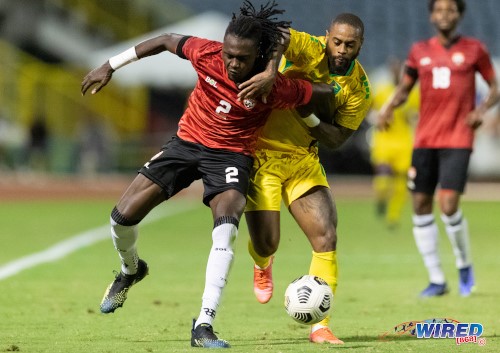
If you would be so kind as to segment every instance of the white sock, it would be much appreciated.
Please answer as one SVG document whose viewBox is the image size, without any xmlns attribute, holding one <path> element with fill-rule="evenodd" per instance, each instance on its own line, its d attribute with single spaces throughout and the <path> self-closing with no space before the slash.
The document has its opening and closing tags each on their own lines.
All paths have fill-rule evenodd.
<svg viewBox="0 0 500 353">
<path fill-rule="evenodd" d="M 454 252 L 456 259 L 456 268 L 461 269 L 471 265 L 471 256 L 468 226 L 467 220 L 463 216 L 461 210 L 458 210 L 455 214 L 448 216 L 442 214 L 441 217 L 446 226 L 446 231 Z"/>
<path fill-rule="evenodd" d="M 137 225 L 129 226 L 124 226 L 117 223 L 112 218 L 110 219 L 112 240 L 121 260 L 122 265 L 121 267 L 121 271 L 126 274 L 136 274 L 138 267 L 138 256 L 136 247 L 136 243 L 138 236 L 138 232 Z"/>
<path fill-rule="evenodd" d="M 233 261 L 233 252 L 232 245 L 237 235 L 238 230 L 236 225 L 229 223 L 224 223 L 214 228 L 212 234 L 213 244 L 209 256 L 206 269 L 206 276 L 205 287 L 202 299 L 202 305 L 198 319 L 196 320 L 195 327 L 202 323 L 212 324 L 222 295 L 222 291 L 226 284 L 228 275 Z"/>
<path fill-rule="evenodd" d="M 438 250 L 438 228 L 435 222 L 433 214 L 428 214 L 424 215 L 413 215 L 413 233 L 417 247 L 422 257 L 429 274 L 429 279 L 431 283 L 440 284 L 445 284 L 445 276 L 441 266 Z"/>
</svg>

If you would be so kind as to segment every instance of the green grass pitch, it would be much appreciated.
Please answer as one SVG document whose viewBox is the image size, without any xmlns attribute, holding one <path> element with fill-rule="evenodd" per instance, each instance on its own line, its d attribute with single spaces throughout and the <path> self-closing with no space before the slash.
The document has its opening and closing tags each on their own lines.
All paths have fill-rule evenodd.
<svg viewBox="0 0 500 353">
<path fill-rule="evenodd" d="M 248 235 L 244 220 L 235 246 L 236 257 L 215 324 L 215 330 L 232 344 L 231 352 L 323 352 L 335 350 L 346 352 L 500 352 L 500 276 L 500 202 L 464 202 L 463 209 L 470 225 L 478 291 L 466 299 L 457 294 L 457 274 L 451 249 L 440 222 L 442 259 L 452 293 L 444 297 L 425 300 L 418 299 L 417 294 L 427 283 L 426 273 L 411 234 L 410 211 L 406 208 L 401 227 L 395 231 L 389 231 L 375 218 L 372 200 L 337 199 L 339 218 L 338 234 L 339 284 L 332 311 L 332 326 L 337 336 L 345 341 L 345 346 L 314 345 L 308 342 L 308 328 L 295 323 L 284 311 L 283 296 L 287 284 L 297 276 L 307 273 L 311 254 L 310 246 L 287 212 L 282 212 L 282 237 L 274 268 L 275 290 L 273 299 L 266 305 L 257 303 L 252 291 L 252 262 L 246 250 Z M 99 314 L 99 303 L 106 287 L 113 278 L 113 271 L 118 269 L 118 258 L 109 238 L 78 250 L 61 259 L 30 268 L 0 281 L 0 352 L 58 353 L 112 353 L 190 352 L 203 350 L 190 347 L 191 320 L 198 314 L 204 282 L 205 266 L 211 242 L 211 213 L 199 202 L 174 199 L 158 207 L 164 218 L 140 226 L 139 253 L 150 264 L 150 275 L 130 291 L 124 307 L 109 315 Z M 114 200 L 72 201 L 5 202 L 0 205 L 1 223 L 0 267 L 24 256 L 41 251 L 65 239 L 85 231 L 106 225 Z M 470 343 L 457 346 L 452 339 L 419 339 L 403 336 L 381 341 L 380 336 L 401 322 L 447 317 L 463 322 L 478 322 L 484 325 L 485 346 Z M 168 217 L 173 209 L 179 213 Z"/>
</svg>

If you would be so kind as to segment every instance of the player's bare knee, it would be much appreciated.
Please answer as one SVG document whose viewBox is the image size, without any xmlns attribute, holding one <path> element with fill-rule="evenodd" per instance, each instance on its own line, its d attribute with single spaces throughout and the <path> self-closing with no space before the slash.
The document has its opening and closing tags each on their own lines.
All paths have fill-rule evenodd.
<svg viewBox="0 0 500 353">
<path fill-rule="evenodd" d="M 337 239 L 337 235 L 335 230 L 325 230 L 327 231 L 317 233 L 314 235 L 308 237 L 312 246 L 313 250 L 316 252 L 327 252 L 336 250 Z"/>
<path fill-rule="evenodd" d="M 252 244 L 255 251 L 259 256 L 266 257 L 273 255 L 277 251 L 279 244 L 279 237 L 276 237 L 269 233 L 261 233 L 255 234 L 252 238 Z"/>
</svg>

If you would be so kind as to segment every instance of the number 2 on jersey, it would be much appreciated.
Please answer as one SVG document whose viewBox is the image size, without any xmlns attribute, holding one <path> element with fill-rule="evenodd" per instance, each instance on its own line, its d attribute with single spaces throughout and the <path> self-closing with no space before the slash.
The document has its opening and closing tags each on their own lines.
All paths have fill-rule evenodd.
<svg viewBox="0 0 500 353">
<path fill-rule="evenodd" d="M 224 100 L 220 100 L 219 105 L 216 109 L 216 113 L 221 113 L 228 114 L 231 108 L 231 104 L 228 102 Z"/>
</svg>

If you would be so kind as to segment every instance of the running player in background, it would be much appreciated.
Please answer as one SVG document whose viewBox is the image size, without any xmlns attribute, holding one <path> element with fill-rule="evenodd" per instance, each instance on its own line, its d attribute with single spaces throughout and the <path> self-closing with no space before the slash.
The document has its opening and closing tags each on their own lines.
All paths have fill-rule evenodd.
<svg viewBox="0 0 500 353">
<path fill-rule="evenodd" d="M 337 215 L 335 203 L 323 168 L 318 158 L 318 142 L 335 149 L 343 144 L 358 128 L 365 117 L 371 104 L 369 81 L 363 68 L 356 59 L 363 43 L 364 25 L 360 18 L 350 13 L 337 15 L 324 36 L 315 36 L 291 29 L 286 30 L 285 51 L 279 69 L 285 76 L 292 78 L 303 78 L 316 82 L 323 82 L 331 85 L 335 93 L 335 111 L 329 114 L 330 106 L 325 113 L 330 118 L 320 120 L 313 114 L 304 119 L 294 110 L 273 112 L 259 135 L 253 173 L 251 179 L 245 214 L 250 234 L 249 252 L 254 260 L 254 291 L 259 302 L 265 303 L 270 300 L 273 292 L 272 263 L 280 241 L 280 209 L 282 200 L 307 237 L 313 249 L 309 273 L 323 278 L 335 293 L 337 285 L 337 257 L 336 253 L 337 231 Z M 273 82 L 277 66 L 277 60 L 275 67 L 269 66 L 266 71 L 240 86 L 243 90 L 239 97 L 263 95 L 264 100 L 269 86 Z M 311 327 L 310 341 L 316 343 L 343 344 L 329 329 L 329 317 Z"/>
<path fill-rule="evenodd" d="M 331 99 L 331 88 L 327 85 L 315 85 L 303 80 L 291 80 L 279 75 L 267 103 L 249 99 L 238 100 L 239 84 L 265 68 L 282 36 L 278 28 L 287 27 L 290 23 L 275 20 L 274 15 L 284 13 L 273 3 L 262 6 L 258 12 L 249 1 L 245 1 L 238 16 L 234 15 L 226 31 L 223 43 L 204 39 L 176 34 L 166 34 L 147 40 L 112 58 L 100 67 L 92 71 L 84 78 L 81 90 L 83 94 L 95 84 L 91 94 L 96 93 L 108 83 L 116 69 L 138 59 L 168 51 L 182 58 L 190 60 L 199 77 L 197 84 L 189 99 L 187 108 L 180 120 L 177 134 L 162 147 L 161 151 L 142 167 L 111 213 L 111 229 L 112 239 L 122 263 L 121 270 L 106 291 L 100 306 L 102 313 L 111 313 L 124 304 L 129 288 L 148 275 L 148 265 L 139 257 L 136 244 L 138 237 L 138 224 L 154 207 L 167 200 L 194 181 L 201 178 L 204 185 L 203 202 L 210 207 L 213 215 L 212 244 L 206 269 L 206 278 L 201 309 L 197 320 L 193 320 L 191 335 L 191 345 L 195 347 L 214 348 L 228 348 L 230 343 L 215 336 L 212 326 L 233 259 L 233 243 L 237 235 L 239 222 L 246 203 L 246 196 L 252 164 L 257 130 L 262 126 L 273 109 L 289 109 L 309 102 L 313 92 Z"/>
<path fill-rule="evenodd" d="M 438 201 L 442 219 L 456 258 L 456 265 L 459 275 L 459 291 L 462 296 L 470 296 L 475 284 L 472 263 L 468 225 L 460 207 L 460 196 L 464 191 L 467 179 L 467 170 L 473 145 L 475 129 L 481 125 L 484 113 L 499 100 L 498 86 L 493 66 L 486 47 L 479 40 L 457 34 L 456 29 L 463 16 L 466 6 L 464 0 L 429 0 L 430 21 L 437 31 L 437 36 L 414 44 L 410 50 L 406 64 L 405 73 L 393 97 L 380 113 L 380 119 L 388 124 L 395 108 L 401 105 L 406 101 L 413 86 L 420 80 L 421 109 L 415 137 L 412 159 L 412 166 L 409 172 L 409 184 L 413 200 L 413 232 L 417 247 L 422 256 L 429 275 L 430 284 L 420 294 L 423 298 L 444 295 L 448 290 L 438 251 L 438 230 L 433 213 L 433 198 L 438 185 Z M 476 88 L 475 83 L 475 75 L 478 71 L 489 86 L 488 95 L 475 107 Z"/>
<path fill-rule="evenodd" d="M 395 229 L 399 224 L 402 210 L 407 198 L 407 173 L 411 163 L 411 155 L 413 143 L 413 126 L 417 116 L 419 103 L 418 90 L 413 90 L 405 105 L 401 106 L 394 110 L 389 128 L 378 128 L 379 123 L 376 118 L 378 112 L 394 93 L 396 87 L 401 79 L 403 61 L 392 57 L 388 62 L 390 80 L 373 86 L 373 103 L 370 115 L 375 126 L 371 141 L 371 160 L 374 170 L 373 187 L 375 194 L 377 216 L 382 218 L 389 229 Z"/>
</svg>

